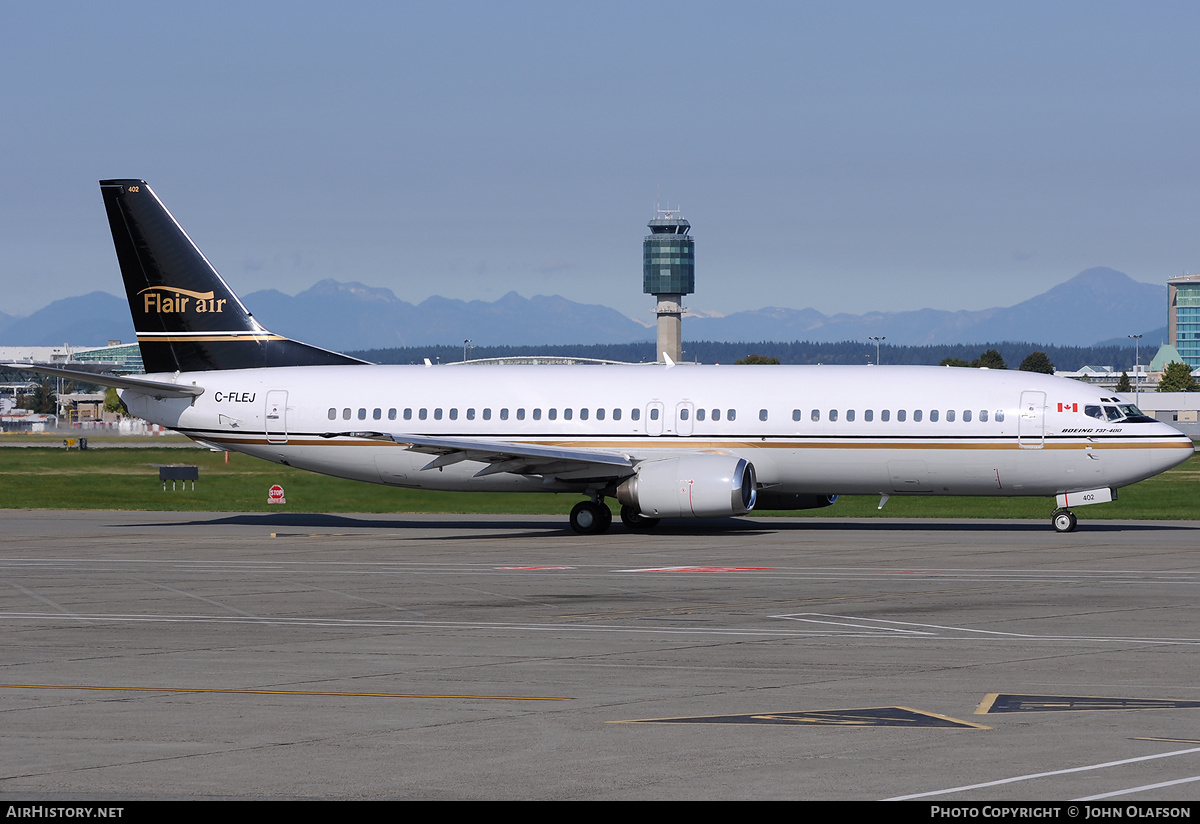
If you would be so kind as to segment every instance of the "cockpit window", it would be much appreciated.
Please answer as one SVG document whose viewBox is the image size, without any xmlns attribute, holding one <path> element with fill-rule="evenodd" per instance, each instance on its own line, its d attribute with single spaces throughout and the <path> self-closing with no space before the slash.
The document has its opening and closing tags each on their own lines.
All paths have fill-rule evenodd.
<svg viewBox="0 0 1200 824">
<path fill-rule="evenodd" d="M 1083 410 L 1086 415 L 1102 421 L 1134 423 L 1145 422 L 1151 422 L 1155 420 L 1147 416 L 1133 404 L 1121 404 L 1119 405 L 1086 405 Z"/>
<path fill-rule="evenodd" d="M 1155 419 L 1148 416 L 1137 407 L 1131 404 L 1122 404 L 1117 408 L 1124 417 L 1123 420 L 1128 423 L 1136 423 L 1155 422 Z"/>
</svg>

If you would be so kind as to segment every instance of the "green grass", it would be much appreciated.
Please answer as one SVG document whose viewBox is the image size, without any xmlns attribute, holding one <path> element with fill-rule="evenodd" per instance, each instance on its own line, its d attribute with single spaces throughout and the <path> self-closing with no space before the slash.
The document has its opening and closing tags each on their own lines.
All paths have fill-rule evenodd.
<svg viewBox="0 0 1200 824">
<path fill-rule="evenodd" d="M 566 514 L 581 497 L 573 494 L 452 493 L 401 489 L 326 477 L 231 453 L 227 464 L 224 454 L 198 449 L 99 449 L 82 451 L 35 447 L 0 449 L 0 509 L 92 509 L 186 511 L 261 511 L 278 510 L 310 512 L 536 514 Z M 754 515 L 840 517 L 1048 518 L 1055 506 L 1051 498 L 893 497 L 881 512 L 875 496 L 843 496 L 834 506 L 812 511 L 768 513 L 756 511 Z M 1200 457 L 1196 457 L 1163 475 L 1121 490 L 1118 502 L 1075 509 L 1082 519 L 1200 520 Z M 165 464 L 199 465 L 201 474 L 194 490 L 162 490 L 157 467 Z M 286 488 L 286 505 L 268 505 L 267 490 L 276 482 Z"/>
</svg>

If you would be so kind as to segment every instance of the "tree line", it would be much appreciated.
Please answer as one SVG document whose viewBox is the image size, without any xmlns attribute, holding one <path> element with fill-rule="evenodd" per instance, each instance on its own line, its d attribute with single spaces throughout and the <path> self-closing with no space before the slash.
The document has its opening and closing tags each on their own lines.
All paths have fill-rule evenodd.
<svg viewBox="0 0 1200 824">
<path fill-rule="evenodd" d="M 1114 345 L 1089 347 L 1048 346 L 1021 342 L 911 346 L 885 345 L 879 347 L 879 362 L 891 365 L 937 365 L 951 360 L 966 366 L 974 365 L 990 352 L 994 352 L 1000 362 L 1021 364 L 1034 353 L 1041 353 L 1047 362 L 1067 371 L 1076 371 L 1085 365 L 1112 366 L 1118 371 L 1133 371 L 1135 348 Z M 684 360 L 705 363 L 733 363 L 752 355 L 786 364 L 835 364 L 858 365 L 876 362 L 876 345 L 870 342 L 817 343 L 809 341 L 733 343 L 705 341 L 684 342 Z M 470 358 L 561 356 L 599 359 L 638 363 L 656 361 L 655 344 L 651 342 L 624 344 L 509 346 L 476 346 L 470 350 Z M 419 364 L 426 358 L 435 363 L 445 363 L 463 360 L 462 345 L 448 345 L 367 350 L 348 353 L 374 363 Z M 1144 355 L 1144 364 L 1150 356 Z"/>
</svg>

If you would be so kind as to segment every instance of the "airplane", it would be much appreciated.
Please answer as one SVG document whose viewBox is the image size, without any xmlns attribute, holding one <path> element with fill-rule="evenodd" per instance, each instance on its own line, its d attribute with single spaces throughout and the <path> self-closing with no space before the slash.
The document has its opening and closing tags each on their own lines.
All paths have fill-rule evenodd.
<svg viewBox="0 0 1200 824">
<path fill-rule="evenodd" d="M 720 366 L 672 364 L 580 366 L 380 366 L 271 333 L 257 322 L 143 179 L 113 179 L 99 181 L 147 375 L 100 375 L 66 368 L 12 364 L 14 368 L 116 387 L 130 413 L 186 435 L 200 443 L 327 475 L 399 487 L 442 490 L 574 493 L 585 496 L 570 513 L 570 527 L 579 534 L 603 533 L 613 520 L 605 499 L 615 497 L 628 530 L 648 530 L 662 519 L 740 516 L 758 509 L 798 510 L 831 506 L 843 494 L 879 495 L 881 507 L 895 495 L 1056 497 L 1052 527 L 1070 533 L 1078 523 L 1070 507 L 1115 501 L 1118 489 L 1163 472 L 1193 456 L 1192 440 L 1097 386 L 1037 373 L 924 366 Z"/>
</svg>

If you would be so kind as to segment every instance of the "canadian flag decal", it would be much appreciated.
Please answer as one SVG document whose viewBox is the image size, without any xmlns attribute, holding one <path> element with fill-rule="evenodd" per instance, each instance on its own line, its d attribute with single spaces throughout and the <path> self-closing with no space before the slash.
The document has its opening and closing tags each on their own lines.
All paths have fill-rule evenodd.
<svg viewBox="0 0 1200 824">
<path fill-rule="evenodd" d="M 1078 404 L 1074 403 L 1066 404 L 1059 402 L 1057 405 L 1057 411 L 1060 412 L 1068 411 L 1073 412 L 1078 412 Z"/>
</svg>

